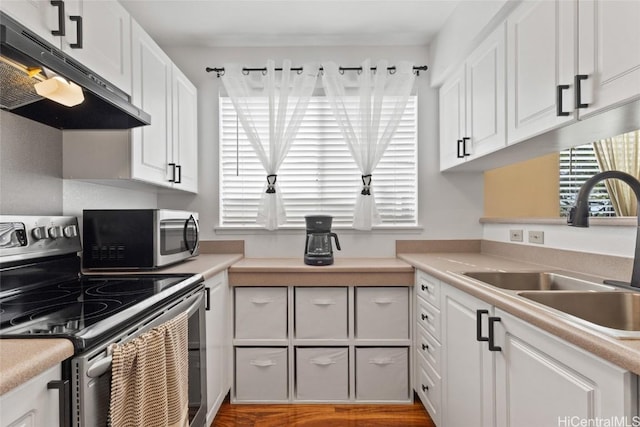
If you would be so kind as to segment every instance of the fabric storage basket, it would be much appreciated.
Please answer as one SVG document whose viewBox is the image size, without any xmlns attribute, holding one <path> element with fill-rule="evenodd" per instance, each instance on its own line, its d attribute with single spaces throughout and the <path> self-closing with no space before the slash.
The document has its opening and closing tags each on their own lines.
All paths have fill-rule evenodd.
<svg viewBox="0 0 640 427">
<path fill-rule="evenodd" d="M 296 348 L 296 396 L 297 400 L 324 401 L 349 400 L 349 375 L 348 348 L 337 347 L 333 348 Z"/>
<path fill-rule="evenodd" d="M 235 391 L 236 399 L 244 401 L 288 401 L 288 364 L 287 348 L 263 348 L 237 347 L 236 351 L 235 376 Z"/>
<path fill-rule="evenodd" d="M 409 291 L 407 287 L 357 287 L 356 292 L 356 338 L 361 339 L 409 339 Z"/>
<path fill-rule="evenodd" d="M 287 287 L 235 287 L 235 338 L 240 339 L 287 339 Z"/>
<path fill-rule="evenodd" d="M 347 287 L 295 287 L 295 334 L 297 339 L 346 339 L 348 334 L 347 325 Z"/>
<path fill-rule="evenodd" d="M 408 347 L 389 347 L 385 348 L 379 347 L 373 348 L 369 347 L 363 348 L 359 346 L 356 350 L 356 399 L 372 401 L 409 401 L 409 378 Z"/>
</svg>

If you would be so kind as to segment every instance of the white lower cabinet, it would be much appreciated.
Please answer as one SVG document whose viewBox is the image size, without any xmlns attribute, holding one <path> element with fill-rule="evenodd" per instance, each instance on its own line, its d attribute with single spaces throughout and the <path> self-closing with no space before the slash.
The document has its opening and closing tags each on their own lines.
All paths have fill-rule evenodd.
<svg viewBox="0 0 640 427">
<path fill-rule="evenodd" d="M 528 427 L 566 425 L 577 422 L 593 424 L 604 419 L 632 420 L 638 413 L 637 391 L 638 383 L 637 376 L 458 289 L 445 283 L 441 283 L 441 387 L 441 408 L 438 414 L 437 400 L 431 392 L 433 387 L 438 387 L 437 374 L 431 365 L 437 363 L 435 357 L 420 353 L 420 347 L 416 346 L 419 354 L 416 373 L 416 390 L 436 424 L 448 427 L 469 426 Z M 418 334 L 418 343 L 432 344 Z"/>
<path fill-rule="evenodd" d="M 357 347 L 355 351 L 356 355 L 356 396 L 357 400 L 378 401 L 409 401 L 409 349 L 405 347 L 397 348 L 363 348 Z"/>
<path fill-rule="evenodd" d="M 496 426 L 515 426 L 530 427 L 550 425 L 568 425 L 576 419 L 593 426 L 599 420 L 626 420 L 630 422 L 638 413 L 635 391 L 637 386 L 637 376 L 541 330 L 501 310 L 495 308 L 495 346 L 501 348 L 496 353 Z"/>
<path fill-rule="evenodd" d="M 235 362 L 236 368 L 235 389 L 236 399 L 243 401 L 262 402 L 288 401 L 288 353 L 287 348 L 272 348 L 268 347 L 252 348 L 236 347 L 235 352 Z"/>
<path fill-rule="evenodd" d="M 414 352 L 415 356 L 414 375 L 414 388 L 419 398 L 425 407 L 436 426 L 441 424 L 442 371 L 441 320 L 441 282 L 430 275 L 418 270 L 416 274 L 415 299 L 415 333 Z"/>
<path fill-rule="evenodd" d="M 206 280 L 204 284 L 207 294 L 207 305 L 205 313 L 206 329 L 206 357 L 207 379 L 207 425 L 211 424 L 217 412 L 231 387 L 231 374 L 229 368 L 231 364 L 231 331 L 230 310 L 230 295 L 226 270 Z"/>
<path fill-rule="evenodd" d="M 493 353 L 488 351 L 484 341 L 477 341 L 477 322 L 478 310 L 483 310 L 481 319 L 486 320 L 492 311 L 492 306 L 457 289 L 443 283 L 441 288 L 442 332 L 442 426 L 494 426 L 493 391 Z M 480 331 L 482 337 L 486 336 L 486 331 Z"/>
<path fill-rule="evenodd" d="M 411 329 L 409 320 L 412 315 L 408 286 L 367 287 L 363 286 L 277 286 L 273 287 L 235 287 L 234 292 L 234 308 L 235 330 L 233 342 L 235 350 L 235 380 L 231 395 L 233 403 L 302 402 L 374 402 L 411 403 L 412 377 L 409 370 L 411 365 Z"/>
<path fill-rule="evenodd" d="M 307 401 L 343 401 L 349 399 L 349 367 L 348 348 L 296 348 L 296 400 Z"/>
<path fill-rule="evenodd" d="M 61 382 L 61 365 L 57 365 L 4 394 L 0 398 L 0 427 L 42 427 L 61 426 L 60 400 L 61 392 L 57 387 Z"/>
</svg>

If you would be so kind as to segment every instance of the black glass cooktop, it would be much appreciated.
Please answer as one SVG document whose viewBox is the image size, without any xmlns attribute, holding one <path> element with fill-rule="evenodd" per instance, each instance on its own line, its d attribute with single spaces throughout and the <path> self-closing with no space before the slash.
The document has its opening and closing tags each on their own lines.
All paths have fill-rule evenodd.
<svg viewBox="0 0 640 427">
<path fill-rule="evenodd" d="M 0 292 L 0 337 L 62 337 L 71 339 L 78 350 L 95 341 L 104 338 L 106 334 L 114 333 L 169 299 L 185 293 L 198 285 L 192 281 L 186 281 L 193 275 L 133 275 L 121 276 L 110 275 L 106 276 L 84 276 L 56 283 L 41 283 L 37 286 L 28 287 Z M 126 311 L 127 316 L 117 315 Z"/>
</svg>

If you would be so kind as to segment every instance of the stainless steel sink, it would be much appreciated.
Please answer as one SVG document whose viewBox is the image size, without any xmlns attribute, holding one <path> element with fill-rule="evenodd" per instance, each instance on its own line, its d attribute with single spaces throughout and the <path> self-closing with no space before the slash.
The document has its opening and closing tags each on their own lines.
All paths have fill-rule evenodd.
<svg viewBox="0 0 640 427">
<path fill-rule="evenodd" d="M 463 275 L 502 289 L 518 291 L 612 291 L 616 288 L 604 284 L 580 279 L 556 273 L 548 272 L 484 272 L 469 272 L 463 273 Z"/>
<path fill-rule="evenodd" d="M 583 320 L 603 327 L 621 331 L 640 331 L 640 293 L 630 292 L 549 292 L 539 291 L 537 292 L 519 292 L 520 296 L 560 311 Z"/>
</svg>

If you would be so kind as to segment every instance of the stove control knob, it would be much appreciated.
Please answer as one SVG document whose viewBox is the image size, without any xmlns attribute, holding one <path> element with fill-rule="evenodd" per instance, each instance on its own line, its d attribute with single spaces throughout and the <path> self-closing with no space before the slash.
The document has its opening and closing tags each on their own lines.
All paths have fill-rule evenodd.
<svg viewBox="0 0 640 427">
<path fill-rule="evenodd" d="M 76 225 L 70 225 L 63 228 L 63 233 L 65 237 L 70 238 L 75 237 L 79 234 L 78 233 Z"/>
<path fill-rule="evenodd" d="M 48 230 L 48 234 L 51 239 L 56 239 L 62 237 L 62 227 L 58 226 L 53 226 L 55 227 L 50 227 Z"/>
<path fill-rule="evenodd" d="M 31 233 L 33 238 L 37 240 L 47 239 L 48 237 L 47 230 L 46 232 L 46 227 L 38 227 L 33 229 Z"/>
</svg>

